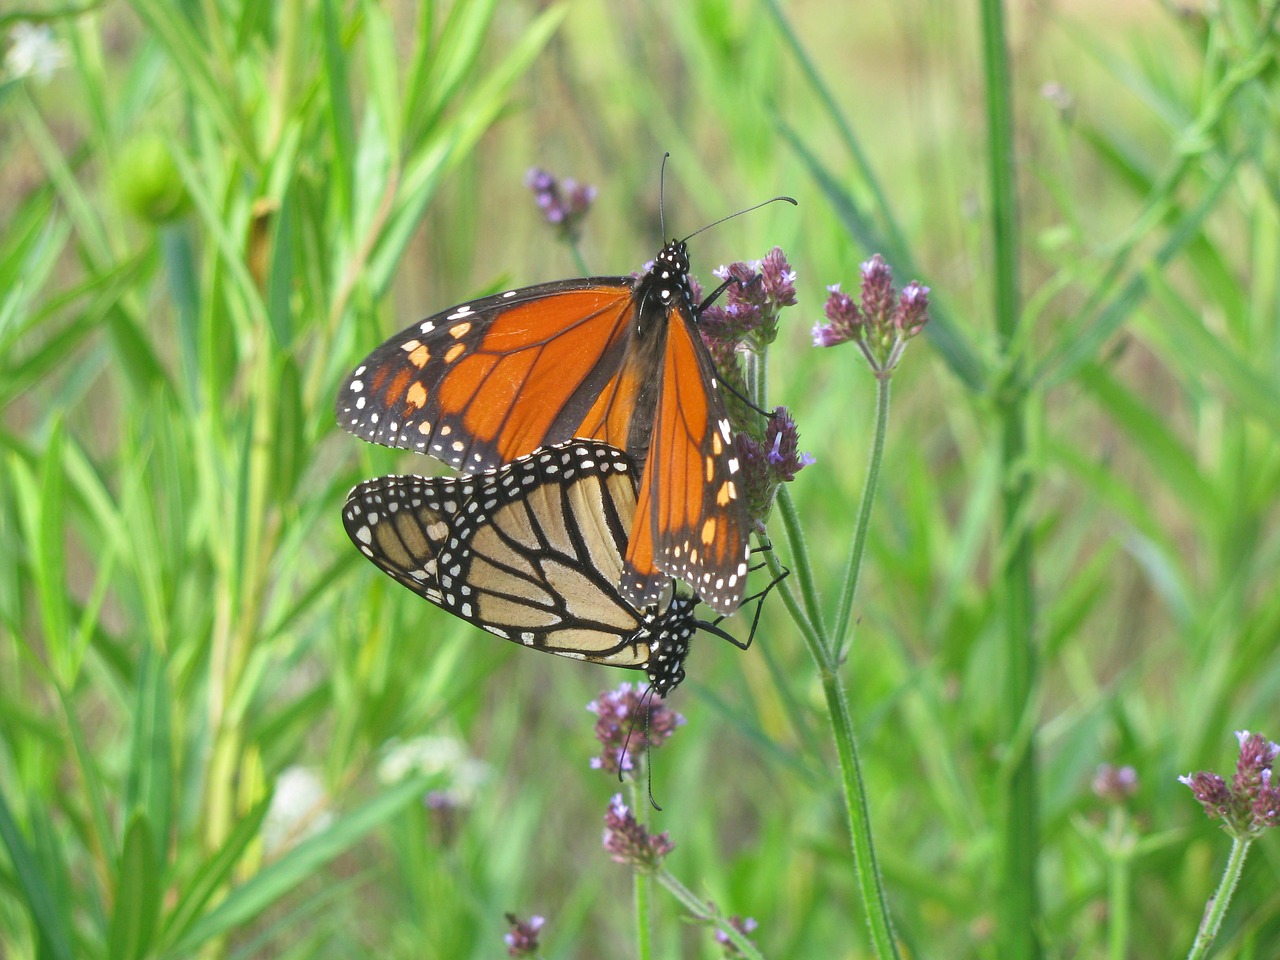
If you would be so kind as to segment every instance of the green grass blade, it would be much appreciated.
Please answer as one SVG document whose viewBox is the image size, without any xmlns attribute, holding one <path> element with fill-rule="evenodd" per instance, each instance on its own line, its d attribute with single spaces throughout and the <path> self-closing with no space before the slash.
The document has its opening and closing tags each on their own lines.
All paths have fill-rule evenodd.
<svg viewBox="0 0 1280 960">
<path fill-rule="evenodd" d="M 4 785 L 0 783 L 0 840 L 4 845 L 13 868 L 24 909 L 29 914 L 39 938 L 42 954 L 54 960 L 72 960 L 73 954 L 63 917 L 57 905 L 50 882 L 21 833 L 6 798 Z"/>
<path fill-rule="evenodd" d="M 107 957 L 111 960 L 137 960 L 148 955 L 154 938 L 157 920 L 163 898 L 163 875 L 159 869 L 154 833 L 144 812 L 138 809 L 130 819 L 126 834 L 116 879 L 114 908 L 107 943 Z"/>
<path fill-rule="evenodd" d="M 174 959 L 189 955 L 211 939 L 238 928 L 278 902 L 282 896 L 312 875 L 321 867 L 350 848 L 371 830 L 395 816 L 408 805 L 420 799 L 432 778 L 426 776 L 415 776 L 396 785 L 355 811 L 343 817 L 321 833 L 304 841 L 242 885 L 232 890 L 213 910 L 191 926 L 183 937 L 163 955 Z"/>
<path fill-rule="evenodd" d="M 201 864 L 198 870 L 184 882 L 178 902 L 166 919 L 162 939 L 168 950 L 172 942 L 183 939 L 193 925 L 200 920 L 205 907 L 218 891 L 230 882 L 236 867 L 251 844 L 258 840 L 262 823 L 270 807 L 270 798 L 265 798 L 236 822 L 234 829 L 214 855 Z"/>
<path fill-rule="evenodd" d="M 172 707 L 169 692 L 164 658 L 149 644 L 144 647 L 139 662 L 133 718 L 134 726 L 130 760 L 124 794 L 126 811 L 139 811 L 146 816 L 146 826 L 152 836 L 162 841 L 169 836 L 174 778 L 170 721 Z M 160 876 L 165 850 L 159 849 L 155 861 L 149 865 L 149 872 Z"/>
</svg>

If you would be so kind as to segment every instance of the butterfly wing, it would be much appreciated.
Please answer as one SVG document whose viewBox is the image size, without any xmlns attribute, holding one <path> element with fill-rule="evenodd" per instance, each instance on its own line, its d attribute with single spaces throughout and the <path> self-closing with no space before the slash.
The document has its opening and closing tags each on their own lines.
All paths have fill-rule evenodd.
<svg viewBox="0 0 1280 960">
<path fill-rule="evenodd" d="M 667 595 L 665 603 L 642 612 L 623 599 L 616 586 L 635 507 L 635 481 L 629 460 L 617 449 L 575 441 L 541 450 L 502 469 L 468 477 L 383 476 L 358 485 L 349 496 L 342 517 L 351 540 L 380 569 L 439 607 L 496 635 L 544 652 L 615 666 L 646 670 L 660 694 L 672 689 L 683 676 L 682 665 L 695 624 L 692 598 Z"/>
<path fill-rule="evenodd" d="M 372 353 L 344 384 L 335 407 L 340 424 L 365 440 L 433 455 L 462 470 L 493 469 L 543 447 L 573 438 L 594 439 L 624 450 L 647 466 L 621 584 L 622 596 L 641 609 L 654 603 L 675 575 L 687 581 L 722 615 L 737 609 L 745 591 L 748 521 L 734 481 L 737 465 L 712 363 L 696 331 L 685 243 L 676 240 L 664 247 L 645 276 L 570 280 L 510 291 L 451 308 L 401 332 Z"/>
<path fill-rule="evenodd" d="M 690 584 L 705 603 L 724 616 L 734 612 L 743 600 L 748 572 L 749 520 L 738 484 L 739 465 L 729 424 L 710 357 L 696 330 L 691 315 L 680 305 L 671 311 L 650 450 L 627 554 L 622 594 L 638 607 L 654 601 L 667 577 L 676 577 Z"/>
<path fill-rule="evenodd" d="M 627 449 L 631 414 L 646 378 L 632 371 L 620 375 L 634 330 L 633 277 L 601 277 L 556 282 L 502 293 L 451 308 L 404 330 L 371 353 L 347 380 L 336 399 L 337 420 L 345 429 L 371 442 L 432 455 L 459 469 L 470 471 L 500 467 L 541 447 L 576 437 L 592 438 Z"/>
</svg>

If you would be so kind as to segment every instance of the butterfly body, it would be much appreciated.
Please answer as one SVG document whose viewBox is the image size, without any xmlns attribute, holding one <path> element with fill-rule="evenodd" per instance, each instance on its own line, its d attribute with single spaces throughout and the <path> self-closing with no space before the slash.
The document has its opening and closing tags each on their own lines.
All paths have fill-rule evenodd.
<svg viewBox="0 0 1280 960">
<path fill-rule="evenodd" d="M 366 440 L 436 456 L 461 471 L 497 469 L 540 448 L 576 438 L 594 440 L 627 451 L 642 467 L 638 501 L 619 584 L 623 596 L 639 610 L 656 603 L 672 576 L 687 581 L 717 613 L 730 614 L 743 600 L 749 555 L 747 514 L 737 488 L 739 465 L 714 366 L 696 327 L 698 307 L 693 301 L 686 244 L 672 240 L 642 277 L 597 277 L 561 281 L 505 292 L 451 308 L 406 329 L 371 353 L 340 390 L 335 411 L 342 426 Z"/>
<path fill-rule="evenodd" d="M 664 695 L 681 682 L 690 638 L 701 625 L 693 616 L 699 599 L 673 591 L 669 579 L 660 602 L 639 610 L 623 597 L 617 585 L 636 504 L 635 472 L 624 452 L 598 443 L 572 441 L 535 452 L 502 468 L 462 477 L 385 476 L 361 483 L 350 492 L 343 514 L 344 525 L 354 544 L 384 572 L 434 604 L 504 639 L 560 656 L 645 671 L 657 692 Z"/>
</svg>

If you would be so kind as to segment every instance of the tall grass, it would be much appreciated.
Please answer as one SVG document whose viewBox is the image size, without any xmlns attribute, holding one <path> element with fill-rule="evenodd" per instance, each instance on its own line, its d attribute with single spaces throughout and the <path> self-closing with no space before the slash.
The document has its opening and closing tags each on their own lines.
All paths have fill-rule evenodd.
<svg viewBox="0 0 1280 960">
<path fill-rule="evenodd" d="M 1280 550 L 1280 256 L 1274 3 L 1230 1 L 1200 14 L 1110 5 L 984 12 L 923 5 L 802 5 L 701 0 L 690 4 L 188 3 L 137 0 L 48 17 L 67 60 L 50 81 L 0 77 L 0 477 L 0 935 L 7 956 L 498 956 L 507 912 L 545 914 L 544 956 L 627 956 L 635 936 L 628 875 L 601 852 L 598 831 L 614 785 L 590 772 L 589 699 L 617 678 L 598 669 L 530 655 L 453 621 L 364 567 L 342 536 L 337 513 L 349 484 L 368 475 L 429 467 L 336 431 L 331 398 L 348 367 L 395 328 L 479 292 L 576 273 L 569 251 L 547 242 L 520 180 L 535 162 L 600 187 L 581 250 L 593 273 L 629 272 L 657 250 L 657 159 L 670 150 L 666 221 L 676 235 L 780 191 L 799 197 L 800 210 L 771 206 L 693 240 L 697 272 L 782 245 L 800 272 L 800 298 L 770 355 L 770 403 L 787 403 L 817 459 L 788 492 L 822 620 L 849 644 L 838 678 L 847 696 L 888 909 L 903 956 L 1164 956 L 1187 950 L 1228 849 L 1174 775 L 1227 760 L 1235 728 L 1279 735 Z M 822 683 L 782 604 L 770 603 L 749 652 L 700 639 L 674 704 L 690 721 L 653 759 L 664 813 L 645 816 L 677 844 L 666 866 L 695 895 L 761 924 L 751 937 L 764 957 L 870 956 Z M 846 619 L 841 580 L 873 438 L 875 387 L 853 352 L 809 350 L 826 283 L 858 284 L 858 264 L 875 252 L 932 288 L 933 322 L 899 369 L 859 586 Z M 1280 932 L 1274 838 L 1261 840 L 1218 939 L 1219 956 L 1263 956 Z M 717 956 L 721 948 L 654 890 L 652 956 Z M 1135 767 L 1136 792 L 1110 801 L 1090 789 L 1100 763 Z M 800 549 L 778 515 L 770 526 L 783 564 Z M 318 785 L 298 809 L 270 801 L 299 781 Z"/>
</svg>

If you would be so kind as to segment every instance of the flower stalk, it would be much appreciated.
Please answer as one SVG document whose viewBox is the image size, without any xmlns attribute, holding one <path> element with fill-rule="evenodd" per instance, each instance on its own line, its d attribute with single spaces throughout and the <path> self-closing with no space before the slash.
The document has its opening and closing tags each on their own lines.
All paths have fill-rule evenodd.
<svg viewBox="0 0 1280 960">
<path fill-rule="evenodd" d="M 1273 785 L 1273 766 L 1280 753 L 1280 745 L 1259 734 L 1245 730 L 1237 732 L 1239 750 L 1235 773 L 1230 783 L 1215 773 L 1202 771 L 1177 778 L 1190 789 L 1209 817 L 1220 821 L 1224 830 L 1232 837 L 1232 846 L 1224 872 L 1217 889 L 1207 904 L 1195 939 L 1188 955 L 1188 960 L 1198 960 L 1206 956 L 1218 933 L 1241 875 L 1249 848 L 1254 840 L 1265 830 L 1280 826 L 1280 786 Z"/>
</svg>

